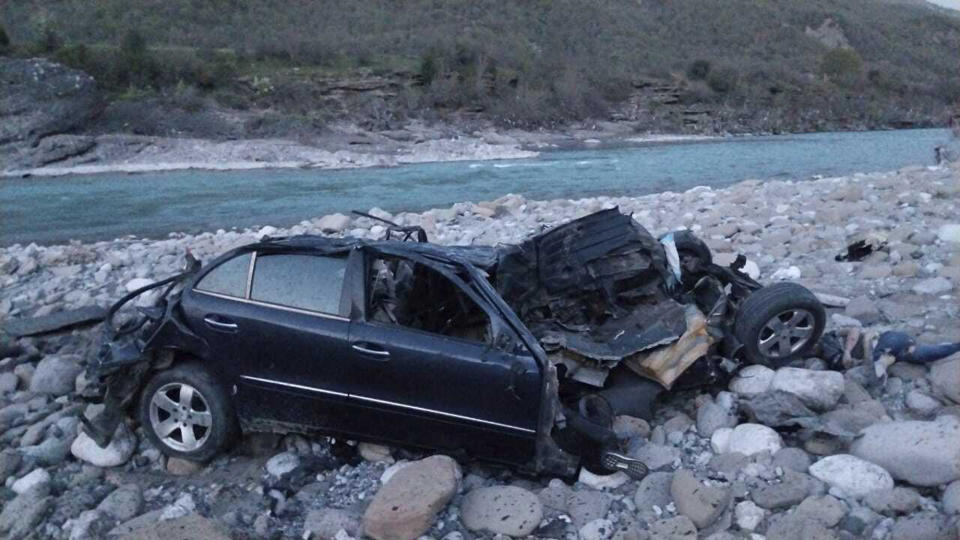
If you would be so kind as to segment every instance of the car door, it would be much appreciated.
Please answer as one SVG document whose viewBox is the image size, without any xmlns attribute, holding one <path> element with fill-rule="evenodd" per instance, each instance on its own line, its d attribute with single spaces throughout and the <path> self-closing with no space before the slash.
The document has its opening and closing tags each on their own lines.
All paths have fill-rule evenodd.
<svg viewBox="0 0 960 540">
<path fill-rule="evenodd" d="M 436 447 L 453 452 L 461 451 L 487 459 L 518 463 L 528 459 L 533 451 L 540 403 L 540 374 L 534 357 L 522 351 L 500 350 L 477 336 L 458 335 L 454 332 L 411 327 L 378 315 L 370 301 L 362 317 L 354 320 L 350 333 L 352 359 L 350 394 L 354 418 L 383 438 L 403 443 Z M 406 298 L 415 308 L 426 312 L 444 309 L 436 299 L 449 297 L 450 303 L 475 302 L 458 286 L 421 264 L 416 271 L 420 274 L 433 273 L 428 283 L 409 292 Z M 470 309 L 488 319 L 482 324 L 488 331 L 490 314 L 474 303 Z M 375 288 L 374 269 L 366 282 L 369 289 Z M 378 294 L 369 290 L 368 301 Z"/>
<path fill-rule="evenodd" d="M 349 319 L 341 314 L 340 306 L 346 263 L 345 257 L 324 257 L 309 252 L 252 253 L 243 298 L 228 297 L 207 289 L 205 279 L 200 279 L 192 292 L 198 301 L 194 303 L 194 320 L 199 319 L 221 369 L 233 383 L 238 414 L 253 428 L 264 429 L 305 427 L 326 430 L 339 430 L 346 421 L 346 382 L 343 372 L 349 359 L 348 348 Z"/>
</svg>

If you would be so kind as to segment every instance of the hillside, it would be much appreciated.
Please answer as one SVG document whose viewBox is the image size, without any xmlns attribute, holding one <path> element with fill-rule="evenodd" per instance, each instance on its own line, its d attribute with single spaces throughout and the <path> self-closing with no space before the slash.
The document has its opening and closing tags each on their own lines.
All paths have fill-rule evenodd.
<svg viewBox="0 0 960 540">
<path fill-rule="evenodd" d="M 245 120 L 245 130 L 259 135 L 312 130 L 344 117 L 370 129 L 389 129 L 409 118 L 490 120 L 502 126 L 549 127 L 584 118 L 636 121 L 638 130 L 685 132 L 801 131 L 947 124 L 960 95 L 957 60 L 960 43 L 960 18 L 936 7 L 871 0 L 686 0 L 506 1 L 362 0 L 345 4 L 331 0 L 301 0 L 278 3 L 261 0 L 99 0 L 94 8 L 84 0 L 6 0 L 0 7 L 0 22 L 9 37 L 8 55 L 46 55 L 92 74 L 113 100 L 96 129 L 109 131 L 134 122 L 144 134 L 205 131 L 196 113 L 226 110 L 256 116 Z"/>
</svg>

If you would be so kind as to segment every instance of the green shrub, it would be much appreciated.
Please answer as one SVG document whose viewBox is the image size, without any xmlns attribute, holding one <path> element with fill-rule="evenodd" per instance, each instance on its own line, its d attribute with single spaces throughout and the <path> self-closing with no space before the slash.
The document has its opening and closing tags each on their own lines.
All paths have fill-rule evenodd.
<svg viewBox="0 0 960 540">
<path fill-rule="evenodd" d="M 736 88 L 738 80 L 738 75 L 737 71 L 729 67 L 725 67 L 711 71 L 707 79 L 707 83 L 711 90 L 718 93 L 728 93 L 732 91 Z"/>
<path fill-rule="evenodd" d="M 44 54 L 54 53 L 63 46 L 63 39 L 59 34 L 52 26 L 46 25 L 42 30 L 39 40 L 36 43 L 34 47 L 37 53 Z"/>
<path fill-rule="evenodd" d="M 845 84 L 849 83 L 859 78 L 861 74 L 863 63 L 861 57 L 855 50 L 848 48 L 834 48 L 823 55 L 821 62 L 821 71 L 827 78 L 834 82 Z"/>
<path fill-rule="evenodd" d="M 687 71 L 687 76 L 692 80 L 705 80 L 710 73 L 711 65 L 709 61 L 703 60 L 697 60 L 691 63 Z"/>
<path fill-rule="evenodd" d="M 5 30 L 1 24 L 0 27 L 0 53 L 5 53 L 10 47 L 10 40 Z"/>
</svg>

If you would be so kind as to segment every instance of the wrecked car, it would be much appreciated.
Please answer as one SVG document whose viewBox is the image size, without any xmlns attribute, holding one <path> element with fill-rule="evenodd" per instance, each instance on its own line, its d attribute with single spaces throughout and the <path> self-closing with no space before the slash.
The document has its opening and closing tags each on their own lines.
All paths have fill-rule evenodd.
<svg viewBox="0 0 960 540">
<path fill-rule="evenodd" d="M 825 311 L 811 292 L 792 282 L 763 287 L 743 272 L 743 256 L 728 266 L 715 265 L 708 247 L 687 230 L 656 238 L 619 209 L 609 209 L 563 224 L 519 244 L 493 247 L 434 245 L 416 228 L 390 227 L 386 241 L 306 236 L 271 238 L 227 252 L 204 266 L 188 257 L 187 271 L 128 294 L 108 311 L 101 350 L 88 366 L 88 399 L 107 403 L 99 417 L 84 420 L 84 429 L 98 444 L 106 445 L 128 410 L 144 425 L 149 439 L 167 455 L 205 462 L 228 447 L 241 431 L 318 432 L 343 438 L 438 450 L 457 457 L 501 463 L 528 472 L 573 477 L 581 465 L 600 473 L 621 470 L 638 479 L 646 474 L 645 464 L 619 453 L 612 418 L 623 413 L 649 419 L 660 392 L 721 382 L 743 363 L 783 364 L 809 353 L 824 331 Z"/>
</svg>

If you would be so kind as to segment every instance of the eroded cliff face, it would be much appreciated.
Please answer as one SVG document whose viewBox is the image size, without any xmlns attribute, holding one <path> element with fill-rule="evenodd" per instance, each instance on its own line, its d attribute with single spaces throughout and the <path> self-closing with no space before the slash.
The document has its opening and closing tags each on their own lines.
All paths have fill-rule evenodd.
<svg viewBox="0 0 960 540">
<path fill-rule="evenodd" d="M 26 59 L 0 58 L 0 124 L 0 145 L 21 142 L 35 143 L 42 137 L 66 132 L 81 126 L 99 112 L 102 103 L 95 80 L 86 73 L 40 58 Z"/>
</svg>

